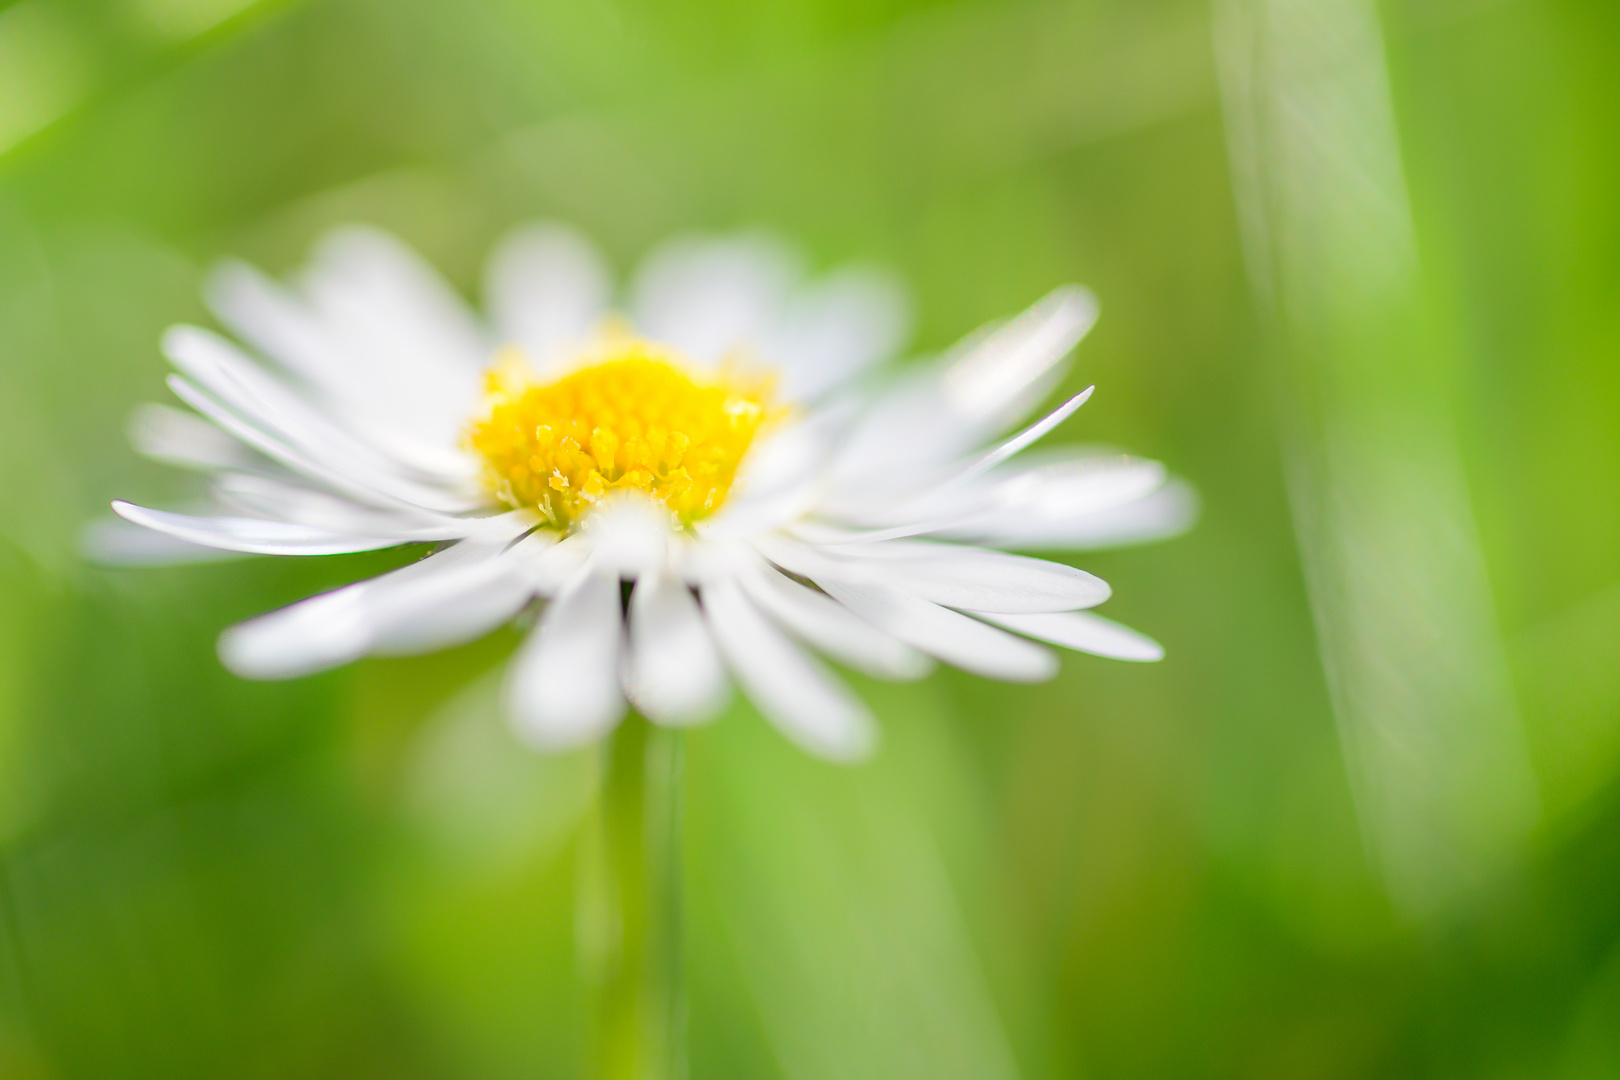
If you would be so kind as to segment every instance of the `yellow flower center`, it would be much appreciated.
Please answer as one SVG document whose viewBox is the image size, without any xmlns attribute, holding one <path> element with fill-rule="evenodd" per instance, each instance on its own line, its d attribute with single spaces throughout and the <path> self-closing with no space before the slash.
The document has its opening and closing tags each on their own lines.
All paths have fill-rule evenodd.
<svg viewBox="0 0 1620 1080">
<path fill-rule="evenodd" d="M 513 507 L 535 509 L 554 527 L 569 528 L 610 491 L 623 488 L 643 492 L 667 505 L 678 523 L 684 526 L 719 509 L 731 486 L 739 463 L 769 411 L 769 382 L 748 383 L 730 373 L 696 377 L 671 351 L 639 339 L 621 336 L 605 340 L 588 364 L 553 382 L 537 385 L 515 350 L 507 353 L 486 377 L 485 417 L 471 426 L 468 444 L 483 460 L 487 482 L 500 500 Z"/>
</svg>

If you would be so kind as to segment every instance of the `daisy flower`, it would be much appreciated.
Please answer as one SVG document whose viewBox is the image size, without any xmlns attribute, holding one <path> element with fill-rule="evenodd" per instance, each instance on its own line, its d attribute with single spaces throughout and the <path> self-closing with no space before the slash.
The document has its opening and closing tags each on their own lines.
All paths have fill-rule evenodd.
<svg viewBox="0 0 1620 1080">
<path fill-rule="evenodd" d="M 462 644 L 519 618 L 533 621 L 505 676 L 505 708 L 522 739 L 547 750 L 583 744 L 607 734 L 631 706 L 661 725 L 694 725 L 722 711 L 734 685 L 791 740 L 820 755 L 851 760 L 871 750 L 876 730 L 866 706 L 815 654 L 884 679 L 918 679 L 938 660 L 989 678 L 1025 682 L 1052 678 L 1059 662 L 1045 643 L 1131 661 L 1160 658 L 1155 642 L 1087 611 L 1110 596 L 1104 581 L 1071 566 L 1005 551 L 1092 548 L 1169 536 L 1191 521 L 1193 496 L 1158 464 L 1099 449 L 1027 450 L 1087 400 L 1089 389 L 1027 427 L 1017 427 L 1063 379 L 1066 355 L 1093 324 L 1097 306 L 1088 291 L 1067 286 L 937 358 L 884 373 L 877 369 L 903 346 L 907 323 L 902 291 L 883 274 L 854 268 L 807 280 L 790 250 L 763 236 L 676 240 L 652 254 L 618 298 L 602 259 L 582 237 L 559 225 L 533 225 L 507 238 L 490 262 L 481 319 L 423 262 L 385 233 L 350 227 L 326 237 L 303 274 L 283 285 L 240 263 L 219 268 L 207 289 L 211 308 L 243 344 L 198 327 L 176 326 L 163 339 L 171 389 L 192 412 L 150 404 L 135 414 L 131 437 L 145 455 L 210 474 L 209 505 L 191 514 L 113 503 L 128 526 L 99 532 L 92 544 L 105 559 L 158 562 L 218 552 L 310 557 L 420 544 L 432 552 L 406 567 L 311 598 L 224 631 L 218 649 L 225 666 L 248 679 L 291 679 L 372 655 L 411 655 Z"/>
</svg>

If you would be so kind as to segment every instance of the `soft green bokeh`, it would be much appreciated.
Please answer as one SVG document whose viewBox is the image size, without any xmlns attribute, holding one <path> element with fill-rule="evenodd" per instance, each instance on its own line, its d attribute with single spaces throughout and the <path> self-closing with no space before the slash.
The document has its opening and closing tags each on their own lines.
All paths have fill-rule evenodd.
<svg viewBox="0 0 1620 1080">
<path fill-rule="evenodd" d="M 999 3 L 934 0 L 476 0 L 0 0 L 0 1078 L 580 1076 L 588 1011 L 575 942 L 577 853 L 597 774 L 589 754 L 546 759 L 519 750 L 494 716 L 495 672 L 517 633 L 421 660 L 371 661 L 293 684 L 246 684 L 218 668 L 212 640 L 224 625 L 409 557 L 393 554 L 108 572 L 80 562 L 76 536 L 115 497 L 181 500 L 194 481 L 136 458 L 122 435 L 132 405 L 166 398 L 156 340 L 168 323 L 201 320 L 200 275 L 225 254 L 287 271 L 327 226 L 358 219 L 398 231 L 474 296 L 483 254 L 504 229 L 537 216 L 568 219 L 597 237 L 622 268 L 673 231 L 766 225 L 801 241 L 819 267 L 857 259 L 894 265 L 913 285 L 924 352 L 1077 279 L 1104 302 L 1071 382 L 1099 390 L 1059 437 L 1116 444 L 1165 461 L 1199 487 L 1206 513 L 1185 539 L 1076 560 L 1115 584 L 1107 612 L 1160 638 L 1170 658 L 1146 667 L 1071 655 L 1052 684 L 1008 688 L 949 671 L 904 688 L 859 682 L 885 723 L 882 755 L 857 770 L 806 759 L 744 708 L 688 738 L 686 828 L 691 1076 L 808 1080 L 1042 1077 L 1620 1077 L 1620 6 L 1596 0 L 1063 0 Z"/>
</svg>

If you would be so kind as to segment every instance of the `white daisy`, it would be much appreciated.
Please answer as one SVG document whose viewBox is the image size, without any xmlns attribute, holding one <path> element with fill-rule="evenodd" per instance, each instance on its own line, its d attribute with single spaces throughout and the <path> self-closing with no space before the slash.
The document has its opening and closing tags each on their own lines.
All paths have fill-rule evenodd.
<svg viewBox="0 0 1620 1080">
<path fill-rule="evenodd" d="M 575 232 L 549 224 L 523 229 L 500 246 L 487 273 L 487 320 L 478 319 L 428 267 L 386 234 L 350 227 L 325 239 L 305 273 L 285 287 L 240 264 L 219 269 L 208 288 L 212 310 L 253 352 L 206 330 L 181 325 L 164 338 L 172 389 L 196 414 L 154 405 L 137 412 L 132 438 L 146 455 L 211 473 L 210 510 L 188 515 L 115 502 L 118 515 L 148 530 L 98 533 L 102 556 L 154 562 L 209 550 L 315 556 L 412 544 L 438 545 L 421 561 L 229 628 L 219 641 L 223 663 L 245 678 L 294 678 L 367 656 L 412 654 L 466 643 L 544 604 L 507 673 L 506 706 L 519 734 L 538 748 L 577 746 L 608 733 L 630 706 L 663 725 L 700 723 L 724 707 L 732 680 L 792 741 L 829 758 L 856 758 L 871 749 L 876 731 L 865 705 L 806 648 L 883 679 L 917 679 L 937 660 L 998 680 L 1043 681 L 1059 666 L 1044 642 L 1120 659 L 1157 660 L 1161 648 L 1138 633 L 1085 611 L 1109 597 L 1105 582 L 1069 566 L 994 549 L 1082 549 L 1157 538 L 1184 529 L 1194 512 L 1191 491 L 1157 464 L 1091 448 L 1021 453 L 1084 402 L 1090 390 L 1009 438 L 1006 433 L 1061 381 L 1065 356 L 1095 321 L 1094 299 L 1067 286 L 939 358 L 881 378 L 872 369 L 902 346 L 906 321 L 900 289 L 879 273 L 850 269 L 805 282 L 791 253 L 762 236 L 672 242 L 644 263 L 618 309 L 603 261 Z"/>
</svg>

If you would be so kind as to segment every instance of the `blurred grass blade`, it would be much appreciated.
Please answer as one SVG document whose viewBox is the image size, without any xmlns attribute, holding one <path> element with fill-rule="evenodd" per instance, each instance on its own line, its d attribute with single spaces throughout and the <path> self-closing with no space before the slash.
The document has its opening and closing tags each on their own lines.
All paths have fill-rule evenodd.
<svg viewBox="0 0 1620 1080">
<path fill-rule="evenodd" d="M 1409 914 L 1433 914 L 1509 861 L 1538 816 L 1537 794 L 1518 722 L 1453 428 L 1447 363 L 1424 298 L 1376 10 L 1370 0 L 1224 0 L 1218 5 L 1217 52 L 1248 260 L 1282 360 L 1281 408 L 1290 497 L 1322 652 L 1362 826 L 1396 903 Z"/>
<path fill-rule="evenodd" d="M 938 786 L 950 791 L 951 815 L 973 816 L 971 795 L 938 780 L 953 775 L 941 716 L 924 705 L 925 697 L 900 691 L 888 695 L 886 746 L 874 762 L 854 769 L 826 765 L 796 751 L 762 720 L 739 707 L 693 757 L 691 837 L 697 847 L 690 869 L 695 919 L 709 921 L 708 950 L 693 949 L 712 967 L 715 941 L 725 941 L 753 1001 L 777 1070 L 789 1080 L 1013 1080 L 1019 1073 L 948 869 L 950 849 L 965 837 L 939 835 L 924 793 Z M 902 701 L 917 710 L 898 723 Z"/>
<path fill-rule="evenodd" d="M 86 70 L 81 52 L 59 13 L 44 0 L 26 0 L 0 12 L 0 154 L 58 118 L 76 104 L 86 89 Z"/>
<path fill-rule="evenodd" d="M 1616 663 L 1616 642 L 1620 642 L 1620 583 L 1613 584 L 1518 633 L 1510 642 L 1515 677 L 1527 719 L 1531 721 L 1537 768 L 1545 783 L 1549 819 L 1586 805 L 1612 781 L 1620 755 L 1620 727 L 1614 720 L 1620 709 L 1620 663 Z"/>
<path fill-rule="evenodd" d="M 184 41 L 206 32 L 244 11 L 260 0 L 132 0 L 132 11 L 137 18 L 149 24 L 152 28 L 173 41 Z"/>
</svg>

